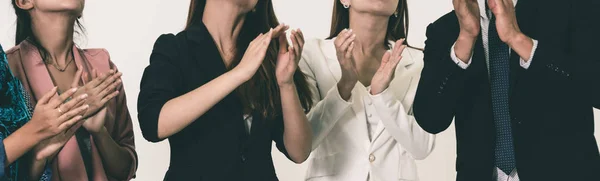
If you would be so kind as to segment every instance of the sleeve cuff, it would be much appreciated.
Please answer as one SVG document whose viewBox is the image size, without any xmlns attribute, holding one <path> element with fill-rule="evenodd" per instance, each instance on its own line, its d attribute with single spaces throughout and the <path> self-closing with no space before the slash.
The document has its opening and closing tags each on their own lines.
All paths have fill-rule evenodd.
<svg viewBox="0 0 600 181">
<path fill-rule="evenodd" d="M 525 69 L 528 69 L 531 64 L 532 61 L 536 50 L 538 45 L 538 41 L 534 39 L 532 39 L 533 43 L 532 49 L 529 60 L 526 61 L 522 58 L 520 58 L 520 66 Z"/>
<path fill-rule="evenodd" d="M 455 48 L 455 44 L 453 44 L 453 46 L 451 48 L 451 52 L 450 54 L 451 58 L 454 62 L 456 64 L 461 68 L 463 69 L 467 69 L 471 63 L 473 54 L 469 59 L 468 63 L 464 63 L 464 61 L 460 60 L 456 55 L 454 48 Z"/>
<path fill-rule="evenodd" d="M 347 104 L 348 106 L 352 105 L 353 101 L 352 102 L 354 95 L 351 94 L 349 99 L 347 101 L 342 98 L 338 88 L 337 85 L 334 85 L 332 89 L 328 92 L 329 95 L 334 94 L 336 94 L 333 96 L 336 101 L 336 102 L 340 102 L 344 104 Z"/>
<path fill-rule="evenodd" d="M 391 106 L 392 104 L 396 99 L 391 91 L 390 92 L 388 87 L 388 89 L 386 89 L 380 93 L 375 95 L 370 94 L 370 87 L 368 87 L 367 90 L 369 93 L 369 95 L 374 102 L 380 102 L 387 106 Z"/>
</svg>

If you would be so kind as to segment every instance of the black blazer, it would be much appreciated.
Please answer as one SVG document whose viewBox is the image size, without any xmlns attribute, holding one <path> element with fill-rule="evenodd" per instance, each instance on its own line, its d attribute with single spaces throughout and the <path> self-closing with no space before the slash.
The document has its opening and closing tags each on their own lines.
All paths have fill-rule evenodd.
<svg viewBox="0 0 600 181">
<path fill-rule="evenodd" d="M 255 113 L 250 135 L 248 135 L 243 118 L 242 105 L 240 99 L 235 93 L 231 93 L 202 116 L 178 133 L 168 138 L 171 149 L 170 166 L 164 180 L 178 181 L 183 180 L 210 181 L 229 180 L 233 181 L 254 180 L 277 180 L 271 156 L 272 141 L 277 142 L 277 147 L 287 156 L 283 141 L 283 119 L 263 120 Z M 138 104 L 138 117 L 144 138 L 152 142 L 161 142 L 157 135 L 158 116 L 163 105 L 170 100 L 193 90 L 201 86 L 226 72 L 227 70 L 212 38 L 203 24 L 199 24 L 177 34 L 166 34 L 159 37 L 155 44 L 150 60 L 150 64 L 145 70 L 141 83 Z"/>
<path fill-rule="evenodd" d="M 600 7 L 597 0 L 564 1 L 560 0 L 519 0 L 516 9 L 519 26 L 525 34 L 537 40 L 539 44 L 529 69 L 523 69 L 519 64 L 519 57 L 515 51 L 511 53 L 510 109 L 517 167 L 520 179 L 525 181 L 536 180 L 600 180 L 600 158 L 594 134 L 594 124 L 593 107 L 600 108 L 600 59 L 596 51 L 600 50 L 597 8 Z M 491 106 L 491 91 L 481 35 L 477 40 L 471 65 L 464 71 L 451 60 L 450 49 L 459 35 L 459 24 L 455 13 L 451 12 L 428 26 L 424 58 L 425 63 L 415 100 L 414 109 L 416 120 L 423 129 L 431 133 L 438 133 L 448 128 L 454 117 L 457 140 L 457 158 L 456 162 L 457 180 L 464 181 L 493 181 L 494 163 L 495 130 Z"/>
</svg>

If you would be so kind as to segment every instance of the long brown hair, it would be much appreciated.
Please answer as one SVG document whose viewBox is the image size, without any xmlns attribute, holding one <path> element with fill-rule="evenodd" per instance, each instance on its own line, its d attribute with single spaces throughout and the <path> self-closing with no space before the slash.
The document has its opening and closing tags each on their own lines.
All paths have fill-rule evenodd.
<svg viewBox="0 0 600 181">
<path fill-rule="evenodd" d="M 281 106 L 280 91 L 276 80 L 275 71 L 279 46 L 278 41 L 272 41 L 266 53 L 265 59 L 255 75 L 248 81 L 240 86 L 237 90 L 244 107 L 244 113 L 248 114 L 255 111 L 265 118 L 272 119 L 281 115 Z M 237 66 L 241 59 L 250 42 L 262 32 L 268 32 L 270 28 L 278 27 L 279 23 L 274 12 L 271 0 L 259 0 L 253 11 L 247 14 L 237 41 L 235 57 L 230 68 Z M 293 77 L 295 83 L 302 107 L 308 112 L 312 106 L 311 92 L 308 86 L 305 75 L 298 68 Z M 201 22 L 207 0 L 191 0 L 186 28 L 187 29 Z"/>
<path fill-rule="evenodd" d="M 48 63 L 47 58 L 49 54 L 45 48 L 41 46 L 37 38 L 33 33 L 32 26 L 32 21 L 31 16 L 28 11 L 21 9 L 17 4 L 16 0 L 12 0 L 12 4 L 17 18 L 16 27 L 15 46 L 22 42 L 27 40 L 37 47 L 44 62 Z M 85 34 L 85 29 L 78 18 L 75 22 L 75 27 L 79 29 L 74 31 L 76 34 L 83 35 Z"/>
<path fill-rule="evenodd" d="M 389 40 L 396 41 L 402 38 L 406 38 L 408 33 L 409 23 L 408 9 L 407 4 L 407 0 L 400 0 L 396 9 L 397 17 L 394 15 L 390 16 L 388 25 L 386 39 L 383 41 L 386 47 L 390 48 Z M 349 14 L 349 10 L 344 7 L 340 0 L 334 0 L 334 4 L 330 34 L 327 39 L 331 39 L 336 37 L 343 29 L 349 28 L 350 18 Z M 403 44 L 408 45 L 406 39 Z"/>
</svg>

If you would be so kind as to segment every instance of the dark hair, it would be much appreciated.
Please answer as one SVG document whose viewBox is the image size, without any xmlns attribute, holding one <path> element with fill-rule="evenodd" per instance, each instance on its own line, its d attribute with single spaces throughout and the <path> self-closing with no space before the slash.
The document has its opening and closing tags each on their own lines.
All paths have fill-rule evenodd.
<svg viewBox="0 0 600 181">
<path fill-rule="evenodd" d="M 33 35 L 32 24 L 31 16 L 28 11 L 24 10 L 17 6 L 17 0 L 12 0 L 12 4 L 17 18 L 16 27 L 15 46 L 26 40 L 30 41 L 33 45 L 37 47 L 43 60 L 47 63 L 48 52 L 45 48 L 41 46 L 37 38 Z M 75 31 L 75 33 L 80 34 L 84 34 L 85 29 L 79 20 L 75 20 L 75 26 L 81 31 Z"/>
<path fill-rule="evenodd" d="M 387 30 L 387 34 L 384 43 L 386 47 L 390 47 L 388 40 L 396 41 L 402 38 L 406 38 L 408 33 L 409 23 L 407 0 L 400 0 L 396 9 L 397 15 L 390 16 L 388 25 Z M 336 37 L 341 31 L 349 27 L 350 18 L 349 15 L 349 10 L 343 7 L 343 4 L 338 0 L 334 0 L 334 4 L 330 34 L 327 39 L 331 39 Z M 408 45 L 406 39 L 403 44 Z"/>
<path fill-rule="evenodd" d="M 255 111 L 265 118 L 272 119 L 282 114 L 281 106 L 280 91 L 276 80 L 275 71 L 279 46 L 278 41 L 274 40 L 269 47 L 265 59 L 255 75 L 251 79 L 240 86 L 237 90 L 244 107 L 244 113 L 248 114 Z M 268 30 L 279 25 L 279 23 L 274 12 L 271 0 L 259 0 L 253 11 L 247 14 L 241 31 L 237 39 L 236 52 L 233 60 L 230 69 L 238 65 L 242 57 L 250 42 L 261 33 L 270 31 Z M 293 77 L 295 83 L 302 107 L 308 112 L 312 106 L 311 92 L 305 76 L 298 67 Z M 202 19 L 206 2 L 206 0 L 191 0 L 186 29 L 196 25 L 198 23 L 202 23 Z"/>
</svg>

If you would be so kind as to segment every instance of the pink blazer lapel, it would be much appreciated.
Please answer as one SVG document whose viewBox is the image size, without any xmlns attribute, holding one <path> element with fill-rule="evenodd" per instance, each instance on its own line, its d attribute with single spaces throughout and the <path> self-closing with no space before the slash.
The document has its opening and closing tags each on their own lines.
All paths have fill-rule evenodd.
<svg viewBox="0 0 600 181">
<path fill-rule="evenodd" d="M 21 43 L 21 55 L 22 59 L 21 63 L 25 72 L 24 73 L 29 83 L 29 86 L 33 95 L 34 100 L 34 104 L 49 91 L 55 86 L 44 63 L 38 51 L 37 47 L 26 41 Z"/>
</svg>

